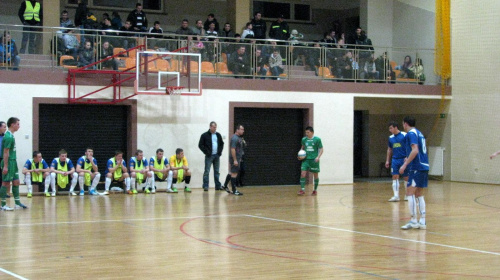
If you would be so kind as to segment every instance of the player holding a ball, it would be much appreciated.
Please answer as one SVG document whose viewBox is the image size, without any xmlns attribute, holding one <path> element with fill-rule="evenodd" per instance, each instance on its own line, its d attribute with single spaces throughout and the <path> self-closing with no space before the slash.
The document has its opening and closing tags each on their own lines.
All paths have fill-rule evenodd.
<svg viewBox="0 0 500 280">
<path fill-rule="evenodd" d="M 301 143 L 301 150 L 306 150 L 306 156 L 303 160 L 301 166 L 301 176 L 300 181 L 301 189 L 298 193 L 298 195 L 305 195 L 305 191 L 306 177 L 308 171 L 312 173 L 314 178 L 314 191 L 312 192 L 312 196 L 317 195 L 317 190 L 319 182 L 318 174 L 320 171 L 320 158 L 323 152 L 323 146 L 320 138 L 314 135 L 314 130 L 312 126 L 307 126 L 305 130 L 306 137 L 303 137 Z"/>
</svg>

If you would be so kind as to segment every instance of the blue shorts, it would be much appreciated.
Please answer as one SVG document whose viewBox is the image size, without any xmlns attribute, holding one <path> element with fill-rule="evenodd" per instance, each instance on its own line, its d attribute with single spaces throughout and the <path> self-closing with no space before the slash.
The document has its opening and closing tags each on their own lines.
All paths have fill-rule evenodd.
<svg viewBox="0 0 500 280">
<path fill-rule="evenodd" d="M 426 188 L 428 185 L 428 171 L 424 171 L 414 170 L 409 172 L 408 188 L 409 187 L 415 187 Z"/>
<path fill-rule="evenodd" d="M 408 169 L 405 169 L 405 172 L 402 174 L 399 173 L 400 168 L 404 163 L 404 158 L 396 159 L 393 158 L 391 164 L 391 174 L 394 175 L 399 175 L 402 177 L 407 177 L 408 175 Z"/>
</svg>

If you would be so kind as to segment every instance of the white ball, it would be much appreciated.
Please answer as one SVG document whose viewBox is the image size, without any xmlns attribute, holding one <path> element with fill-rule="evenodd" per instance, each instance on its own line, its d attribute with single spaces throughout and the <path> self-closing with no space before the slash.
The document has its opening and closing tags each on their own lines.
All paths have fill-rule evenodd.
<svg viewBox="0 0 500 280">
<path fill-rule="evenodd" d="M 298 153 L 298 155 L 297 155 L 299 160 L 301 160 L 305 159 L 306 155 L 306 152 L 304 150 L 300 150 Z"/>
</svg>

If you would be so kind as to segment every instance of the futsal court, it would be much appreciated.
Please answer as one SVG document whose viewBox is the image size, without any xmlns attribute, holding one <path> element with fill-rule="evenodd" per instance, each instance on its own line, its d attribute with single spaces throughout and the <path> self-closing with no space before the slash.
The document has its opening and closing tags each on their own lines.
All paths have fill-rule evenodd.
<svg viewBox="0 0 500 280">
<path fill-rule="evenodd" d="M 165 193 L 129 195 L 115 193 L 108 196 L 68 196 L 21 198 L 30 209 L 11 212 L 0 212 L 0 229 L 2 241 L 0 257 L 0 279 L 337 279 L 491 279 L 500 278 L 499 196 L 500 186 L 434 181 L 430 181 L 426 195 L 427 209 L 427 230 L 401 230 L 400 226 L 409 220 L 407 202 L 386 202 L 392 195 L 390 178 L 383 181 L 362 182 L 351 185 L 320 185 L 318 197 L 310 196 L 312 190 L 308 187 L 306 196 L 297 196 L 298 186 L 241 187 L 244 196 L 239 197 L 216 191 L 212 187 L 207 193 L 198 188 L 189 193 L 169 194 Z"/>
</svg>

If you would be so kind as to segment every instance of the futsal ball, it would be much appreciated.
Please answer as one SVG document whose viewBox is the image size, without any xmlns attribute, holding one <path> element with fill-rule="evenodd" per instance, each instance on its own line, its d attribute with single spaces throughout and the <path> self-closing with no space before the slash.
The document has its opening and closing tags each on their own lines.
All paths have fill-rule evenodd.
<svg viewBox="0 0 500 280">
<path fill-rule="evenodd" d="M 306 155 L 306 152 L 304 150 L 300 150 L 298 153 L 298 159 L 301 160 L 305 159 Z"/>
</svg>

